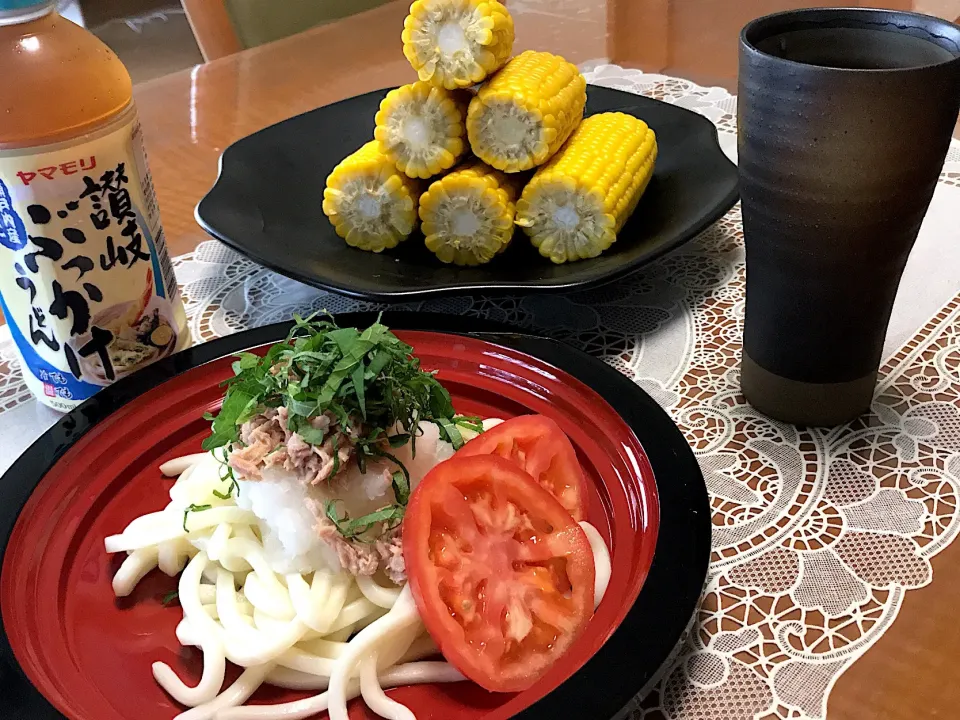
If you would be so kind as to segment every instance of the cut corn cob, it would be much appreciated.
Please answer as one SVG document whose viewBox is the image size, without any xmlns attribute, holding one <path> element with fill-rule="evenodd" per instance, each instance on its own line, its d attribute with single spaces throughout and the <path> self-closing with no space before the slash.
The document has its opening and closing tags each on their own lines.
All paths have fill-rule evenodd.
<svg viewBox="0 0 960 720">
<path fill-rule="evenodd" d="M 476 265 L 488 262 L 508 246 L 513 236 L 515 203 L 522 183 L 520 178 L 499 172 L 478 161 L 474 161 L 435 181 L 421 197 L 419 210 L 426 247 L 442 261 L 459 265 Z"/>
<path fill-rule="evenodd" d="M 480 82 L 504 65 L 511 55 L 514 38 L 513 20 L 504 6 L 496 0 L 417 0 L 411 6 L 402 31 L 403 51 L 421 80 L 448 89 L 463 88 Z"/>
<path fill-rule="evenodd" d="M 547 164 L 538 170 L 517 203 L 516 224 L 522 226 L 542 255 L 557 263 L 598 256 L 616 240 L 616 235 L 633 211 L 651 179 L 657 154 L 657 144 L 654 132 L 640 119 L 621 113 L 604 113 L 584 119 L 562 150 Z"/>
<path fill-rule="evenodd" d="M 416 214 L 420 191 L 420 182 L 398 172 L 390 159 L 379 150 L 379 143 L 375 140 L 365 144 L 338 164 L 327 179 L 322 207 L 340 237 L 344 238 L 349 245 L 365 250 L 379 252 L 395 246 L 412 232 L 416 224 Z"/>
<path fill-rule="evenodd" d="M 466 149 L 465 122 L 467 103 L 457 92 L 435 87 L 425 82 L 417 82 L 392 90 L 383 100 L 375 117 L 375 137 L 380 143 L 380 150 L 393 161 L 400 171 L 411 177 L 428 178 L 454 166 Z"/>
<path fill-rule="evenodd" d="M 508 172 L 523 171 L 542 164 L 557 152 L 582 119 L 586 100 L 585 80 L 576 67 L 561 57 L 544 52 L 526 51 L 513 59 L 481 88 L 470 104 L 467 122 L 468 138 L 474 154 L 493 167 Z"/>
</svg>

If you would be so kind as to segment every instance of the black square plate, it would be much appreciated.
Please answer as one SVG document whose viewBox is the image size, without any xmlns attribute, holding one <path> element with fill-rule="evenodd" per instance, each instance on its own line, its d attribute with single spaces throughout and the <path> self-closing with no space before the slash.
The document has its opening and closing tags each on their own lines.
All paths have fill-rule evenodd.
<svg viewBox="0 0 960 720">
<path fill-rule="evenodd" d="M 725 214 L 738 199 L 736 166 L 721 151 L 712 122 L 686 109 L 619 90 L 588 86 L 587 114 L 618 110 L 641 118 L 658 134 L 659 155 L 651 184 L 613 246 L 597 258 L 557 266 L 539 255 L 519 229 L 510 248 L 489 264 L 465 268 L 443 264 L 425 248 L 419 231 L 393 250 L 378 255 L 352 248 L 336 235 L 321 208 L 325 180 L 338 162 L 372 138 L 375 112 L 389 88 L 364 94 L 288 119 L 238 141 L 223 152 L 218 180 L 196 209 L 197 220 L 207 232 L 254 261 L 301 282 L 360 298 L 375 300 L 407 299 L 444 294 L 555 291 L 592 286 L 618 278 L 689 240 Z"/>
</svg>

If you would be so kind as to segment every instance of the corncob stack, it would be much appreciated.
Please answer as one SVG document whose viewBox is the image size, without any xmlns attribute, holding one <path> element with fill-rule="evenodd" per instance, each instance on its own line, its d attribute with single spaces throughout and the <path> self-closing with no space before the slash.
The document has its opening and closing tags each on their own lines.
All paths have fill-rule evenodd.
<svg viewBox="0 0 960 720">
<path fill-rule="evenodd" d="M 322 207 L 338 233 L 352 246 L 377 252 L 394 247 L 414 230 L 419 214 L 427 248 L 443 262 L 469 266 L 488 262 L 510 245 L 515 225 L 522 227 L 542 255 L 557 263 L 598 256 L 611 245 L 650 181 L 657 153 L 656 137 L 643 121 L 621 113 L 606 113 L 583 119 L 587 83 L 574 65 L 551 53 L 527 51 L 509 60 L 514 38 L 513 20 L 498 0 L 417 0 L 411 5 L 402 34 L 405 54 L 421 80 L 387 93 L 376 116 L 375 138 L 340 163 L 328 177 Z M 467 105 L 465 87 L 487 80 Z M 518 174 L 533 167 L 538 169 L 518 200 L 526 174 Z M 469 149 L 478 157 L 449 172 Z M 421 196 L 425 184 L 416 179 L 435 178 Z"/>
<path fill-rule="evenodd" d="M 505 64 L 511 55 L 514 38 L 513 20 L 504 6 L 496 0 L 417 0 L 411 6 L 402 31 L 403 51 L 421 80 L 448 89 L 468 87 L 482 81 Z"/>
<path fill-rule="evenodd" d="M 479 161 L 472 161 L 432 183 L 420 199 L 419 211 L 426 247 L 444 262 L 459 265 L 476 265 L 488 262 L 508 246 L 513 236 L 515 204 L 522 183 L 519 178 L 499 172 Z"/>
<path fill-rule="evenodd" d="M 465 121 L 467 102 L 453 91 L 435 87 L 425 82 L 417 82 L 392 90 L 383 100 L 375 117 L 376 126 L 374 135 L 382 152 L 396 165 L 397 169 L 411 177 L 428 178 L 452 167 L 465 151 Z"/>
<path fill-rule="evenodd" d="M 612 245 L 624 223 L 633 211 L 651 179 L 657 154 L 657 142 L 654 132 L 640 119 L 621 113 L 604 113 L 585 118 L 560 152 L 538 170 L 518 201 L 515 222 L 524 229 L 541 254 L 558 263 L 597 256 Z"/>
<path fill-rule="evenodd" d="M 493 167 L 506 172 L 519 172 L 543 164 L 558 151 L 582 119 L 586 100 L 586 82 L 576 67 L 559 56 L 544 52 L 527 51 L 509 61 L 501 70 L 482 86 L 470 104 L 467 119 L 467 129 L 470 145 L 475 155 Z"/>
<path fill-rule="evenodd" d="M 393 162 L 380 151 L 379 143 L 375 140 L 365 144 L 338 164 L 327 178 L 322 207 L 340 237 L 344 238 L 349 245 L 368 251 L 379 252 L 395 246 L 412 232 L 416 224 L 420 183 L 397 170 Z"/>
</svg>

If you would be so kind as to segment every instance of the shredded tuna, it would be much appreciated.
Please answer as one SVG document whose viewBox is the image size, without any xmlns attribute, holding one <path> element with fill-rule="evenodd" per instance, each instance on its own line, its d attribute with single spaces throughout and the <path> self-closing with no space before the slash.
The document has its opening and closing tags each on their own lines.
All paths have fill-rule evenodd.
<svg viewBox="0 0 960 720">
<path fill-rule="evenodd" d="M 316 455 L 322 463 L 311 483 L 316 484 L 323 481 L 329 481 L 333 476 L 333 468 L 335 463 L 334 456 L 334 444 L 332 439 L 328 439 L 320 449 L 315 448 Z M 341 439 L 337 446 L 336 455 L 338 459 L 338 468 L 343 469 L 353 456 L 354 450 L 352 445 L 347 444 Z"/>
<path fill-rule="evenodd" d="M 229 458 L 229 465 L 246 479 L 255 480 L 261 479 L 261 469 L 264 458 L 271 452 L 271 448 L 264 444 L 255 444 L 234 449 Z"/>
<path fill-rule="evenodd" d="M 229 459 L 230 465 L 246 480 L 260 480 L 263 467 L 282 466 L 285 470 L 298 472 L 306 483 L 315 484 L 332 479 L 334 465 L 333 448 L 334 438 L 339 437 L 338 450 L 340 468 L 345 468 L 353 453 L 352 445 L 344 438 L 342 432 L 337 427 L 320 448 L 308 443 L 296 432 L 291 432 L 288 426 L 288 408 L 282 407 L 267 409 L 241 426 L 240 437 L 241 442 L 234 446 Z M 310 419 L 311 426 L 326 431 L 335 426 L 335 418 L 326 414 Z"/>
<path fill-rule="evenodd" d="M 317 531 L 321 539 L 325 541 L 336 553 L 343 569 L 355 576 L 369 576 L 375 574 L 379 567 L 381 557 L 374 545 L 361 543 L 344 538 L 339 532 L 336 527 L 328 518 L 322 516 L 318 518 Z"/>
<path fill-rule="evenodd" d="M 325 432 L 330 428 L 332 418 L 325 414 L 319 416 L 313 417 L 309 419 L 309 423 L 313 428 L 321 430 Z"/>
<path fill-rule="evenodd" d="M 292 463 L 299 465 L 305 463 L 313 452 L 313 446 L 304 441 L 298 433 L 292 433 L 287 441 L 286 446 L 287 453 Z"/>
<path fill-rule="evenodd" d="M 405 563 L 402 551 L 402 542 L 401 529 L 399 528 L 393 532 L 378 539 L 374 545 L 380 557 L 383 569 L 388 578 L 397 585 L 403 585 L 407 579 L 405 568 Z"/>
<path fill-rule="evenodd" d="M 276 426 L 275 419 L 278 412 L 274 409 L 267 409 L 264 413 L 256 416 L 241 426 L 240 437 L 242 444 L 247 445 L 256 444 L 257 439 L 262 437 L 265 431 L 269 437 L 274 437 L 270 430 Z M 266 432 L 263 428 L 267 428 Z"/>
<path fill-rule="evenodd" d="M 295 470 L 294 466 L 290 459 L 286 448 L 281 446 L 276 449 L 272 452 L 265 456 L 263 462 L 264 468 L 275 467 L 281 467 L 286 470 Z"/>
<path fill-rule="evenodd" d="M 319 446 L 310 443 L 288 427 L 289 415 L 285 407 L 267 409 L 241 426 L 239 442 L 234 445 L 228 461 L 242 480 L 262 480 L 264 468 L 279 467 L 295 474 L 303 484 L 337 483 L 355 455 L 354 443 L 359 433 L 355 427 L 340 427 L 335 416 L 328 414 L 309 419 L 311 427 L 325 432 L 325 441 Z M 343 537 L 333 522 L 326 517 L 323 505 L 311 497 L 305 501 L 312 514 L 317 518 L 316 533 L 336 554 L 343 568 L 351 574 L 369 576 L 382 569 L 393 582 L 401 584 L 407 581 L 399 528 L 388 532 L 373 543 Z M 364 492 L 372 500 L 388 493 L 392 480 L 392 467 L 383 462 L 383 473 L 374 472 L 377 466 L 375 462 L 363 476 Z M 336 486 L 318 492 L 339 492 Z"/>
</svg>

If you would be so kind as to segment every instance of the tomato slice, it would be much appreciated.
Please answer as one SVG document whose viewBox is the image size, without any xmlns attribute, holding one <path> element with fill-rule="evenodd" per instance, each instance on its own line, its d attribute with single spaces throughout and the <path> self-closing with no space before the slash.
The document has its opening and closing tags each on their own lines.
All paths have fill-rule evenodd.
<svg viewBox="0 0 960 720">
<path fill-rule="evenodd" d="M 585 498 L 583 472 L 571 442 L 555 421 L 542 415 L 528 415 L 513 418 L 496 426 L 465 444 L 458 454 L 467 455 L 479 455 L 494 454 L 514 462 L 522 468 L 557 499 L 576 521 L 584 520 Z"/>
<path fill-rule="evenodd" d="M 593 612 L 595 567 L 587 536 L 559 502 L 512 462 L 493 455 L 462 456 L 458 454 L 433 468 L 413 492 L 403 520 L 403 553 L 411 589 L 423 621 L 446 659 L 473 681 L 490 691 L 508 692 L 524 690 L 534 684 L 580 635 Z"/>
</svg>

